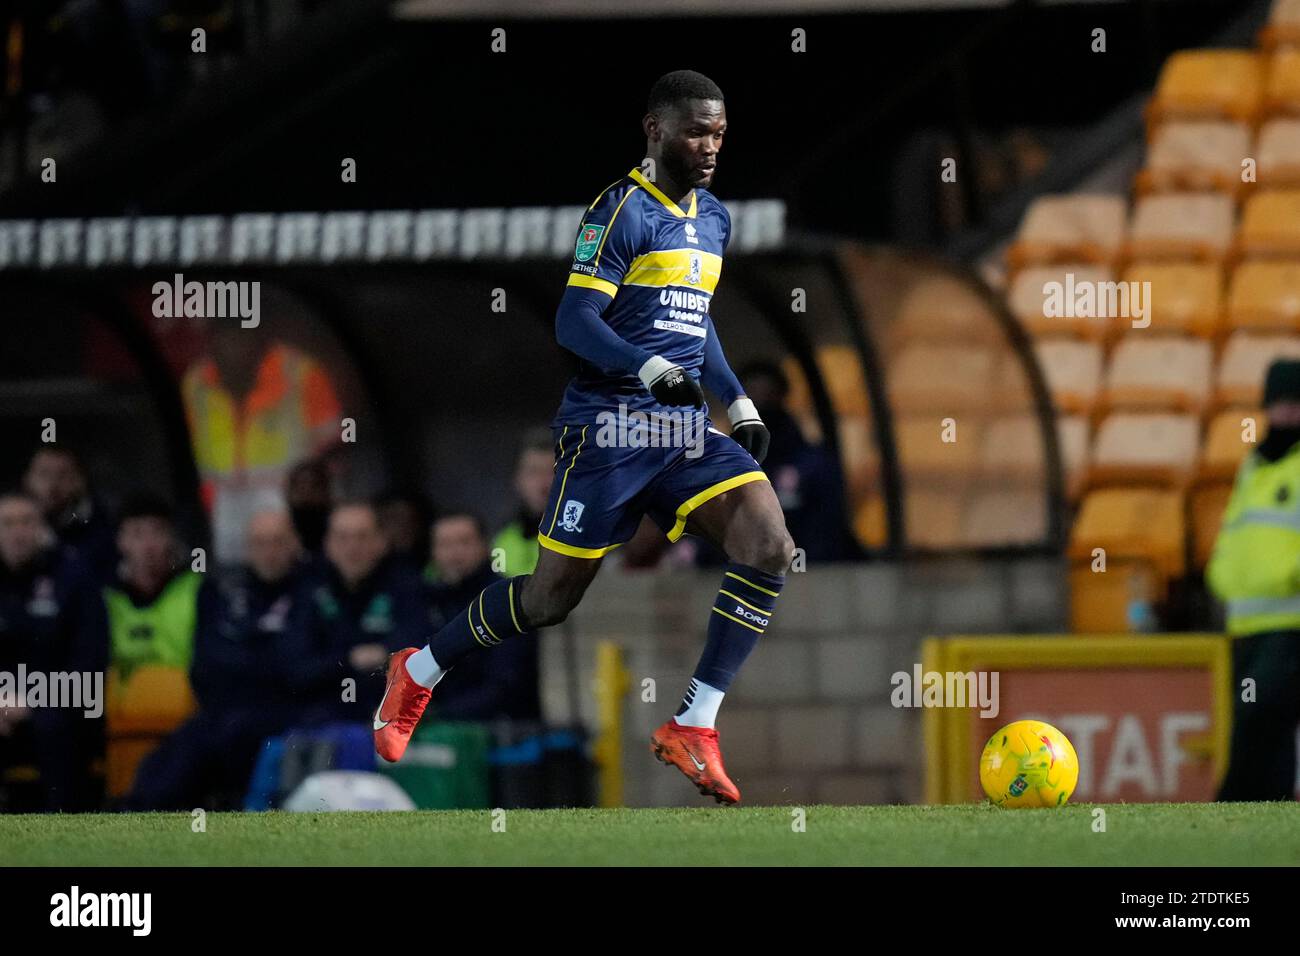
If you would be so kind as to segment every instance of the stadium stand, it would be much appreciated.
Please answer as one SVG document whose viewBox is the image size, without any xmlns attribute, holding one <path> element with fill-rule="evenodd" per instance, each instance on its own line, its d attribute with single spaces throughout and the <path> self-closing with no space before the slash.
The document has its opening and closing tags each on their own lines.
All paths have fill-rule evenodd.
<svg viewBox="0 0 1300 956">
<path fill-rule="evenodd" d="M 1035 340 L 1034 350 L 1053 396 L 1068 496 L 1079 503 L 1071 536 L 1073 625 L 1080 630 L 1139 627 L 1127 610 L 1137 596 L 1159 602 L 1170 582 L 1207 561 L 1236 469 L 1265 425 L 1258 402 L 1266 368 L 1277 357 L 1300 356 L 1300 96 L 1300 0 L 1278 0 L 1257 49 L 1205 49 L 1177 52 L 1165 62 L 1146 112 L 1147 154 L 1132 184 L 1132 199 L 1088 193 L 1041 196 L 1028 207 L 1005 257 L 1009 279 L 1005 292 L 1009 309 Z M 1049 282 L 1097 288 L 1096 305 L 1118 275 L 1115 297 L 1146 289 L 1147 321 L 1102 307 L 1062 316 L 1046 308 Z M 1102 547 L 1118 576 L 1093 574 L 1087 562 Z M 1013 450 L 1009 432 L 999 438 Z"/>
</svg>

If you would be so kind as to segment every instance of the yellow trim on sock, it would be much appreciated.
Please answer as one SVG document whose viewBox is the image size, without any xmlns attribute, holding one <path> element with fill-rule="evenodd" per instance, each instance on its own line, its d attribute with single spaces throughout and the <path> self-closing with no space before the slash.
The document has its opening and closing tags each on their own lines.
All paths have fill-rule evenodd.
<svg viewBox="0 0 1300 956">
<path fill-rule="evenodd" d="M 485 647 L 489 647 L 490 645 L 484 643 L 478 634 L 472 623 L 472 615 L 473 605 L 471 604 L 467 611 L 467 624 L 475 641 L 481 646 Z"/>
<path fill-rule="evenodd" d="M 486 619 L 483 609 L 483 596 L 484 592 L 480 592 L 478 602 L 480 613 L 480 618 L 484 626 L 495 641 L 499 644 L 501 640 L 491 628 Z"/>
<path fill-rule="evenodd" d="M 769 617 L 775 612 L 752 604 L 746 600 L 724 589 L 719 589 L 719 593 L 732 598 L 742 604 Z"/>
<path fill-rule="evenodd" d="M 756 590 L 774 597 L 779 597 L 778 593 L 753 583 L 732 572 L 728 571 L 724 574 L 742 582 Z"/>
<path fill-rule="evenodd" d="M 684 502 L 677 508 L 675 525 L 667 532 L 667 539 L 674 542 L 680 539 L 685 530 L 686 521 L 691 512 L 713 498 L 734 488 L 751 482 L 769 480 L 763 471 L 753 471 L 733 476 L 709 487 Z"/>
<path fill-rule="evenodd" d="M 513 578 L 508 585 L 508 598 L 512 621 L 517 630 L 520 634 L 525 633 L 518 623 L 513 604 Z"/>
<path fill-rule="evenodd" d="M 713 606 L 711 610 L 729 619 L 758 633 L 763 634 L 764 630 L 740 619 Z"/>
</svg>

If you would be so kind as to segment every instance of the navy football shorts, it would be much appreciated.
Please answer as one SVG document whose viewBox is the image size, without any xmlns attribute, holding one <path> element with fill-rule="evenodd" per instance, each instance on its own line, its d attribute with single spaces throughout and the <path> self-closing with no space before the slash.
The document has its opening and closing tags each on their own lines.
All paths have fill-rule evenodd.
<svg viewBox="0 0 1300 956">
<path fill-rule="evenodd" d="M 687 518 L 694 509 L 732 488 L 768 478 L 753 457 L 732 439 L 709 426 L 692 445 L 679 443 L 674 447 L 601 447 L 598 425 L 556 427 L 556 467 L 548 503 L 539 526 L 539 545 L 567 556 L 598 558 L 634 537 L 643 516 L 648 514 L 673 542 L 684 534 Z"/>
</svg>

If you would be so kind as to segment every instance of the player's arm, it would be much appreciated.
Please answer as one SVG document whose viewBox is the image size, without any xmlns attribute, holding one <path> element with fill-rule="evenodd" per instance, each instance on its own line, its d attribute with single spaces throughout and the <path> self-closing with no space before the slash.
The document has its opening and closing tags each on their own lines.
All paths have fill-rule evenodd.
<svg viewBox="0 0 1300 956">
<path fill-rule="evenodd" d="M 703 392 L 698 383 L 680 367 L 621 338 L 604 319 L 604 313 L 618 293 L 621 282 L 637 253 L 640 242 L 640 219 L 624 210 L 631 193 L 607 191 L 591 206 L 580 225 L 569 280 L 556 315 L 556 338 L 559 345 L 602 369 L 637 376 L 658 401 L 667 405 L 704 406 Z"/>
<path fill-rule="evenodd" d="M 728 410 L 728 416 L 732 424 L 731 437 L 761 463 L 766 456 L 770 442 L 770 433 L 762 421 L 752 400 L 745 396 L 741 384 L 726 360 L 716 328 L 711 328 L 705 341 L 704 356 L 701 377 L 705 385 L 722 399 Z"/>
</svg>

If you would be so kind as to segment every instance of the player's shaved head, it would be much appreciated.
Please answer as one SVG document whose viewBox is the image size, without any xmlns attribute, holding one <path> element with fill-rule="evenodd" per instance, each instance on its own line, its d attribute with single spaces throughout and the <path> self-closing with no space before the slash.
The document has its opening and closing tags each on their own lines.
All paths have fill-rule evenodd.
<svg viewBox="0 0 1300 956">
<path fill-rule="evenodd" d="M 667 108 L 678 107 L 686 101 L 695 99 L 724 101 L 723 95 L 717 84 L 703 74 L 690 70 L 678 70 L 666 74 L 660 77 L 651 88 L 647 105 L 647 113 L 658 113 Z"/>
<path fill-rule="evenodd" d="M 695 71 L 681 70 L 663 75 L 652 87 L 648 101 L 648 111 L 643 120 L 643 128 L 647 138 L 647 158 L 653 162 L 650 174 L 656 185 L 675 201 L 697 186 L 708 188 L 712 183 L 717 157 L 727 125 L 722 92 L 712 80 Z"/>
</svg>

